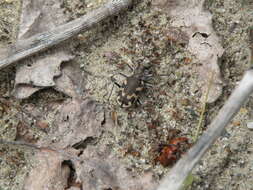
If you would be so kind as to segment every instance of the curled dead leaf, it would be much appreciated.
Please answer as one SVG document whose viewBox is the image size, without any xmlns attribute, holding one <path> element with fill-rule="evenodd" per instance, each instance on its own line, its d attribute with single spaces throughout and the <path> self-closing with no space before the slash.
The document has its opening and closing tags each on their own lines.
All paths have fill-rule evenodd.
<svg viewBox="0 0 253 190">
<path fill-rule="evenodd" d="M 199 81 L 197 81 L 198 85 L 202 90 L 202 96 L 204 97 L 206 93 L 207 88 L 210 81 L 210 77 L 211 73 L 215 73 L 209 91 L 209 95 L 206 102 L 210 103 L 215 102 L 219 97 L 222 93 L 222 86 L 223 82 L 221 76 L 220 69 L 218 65 L 218 60 L 222 55 L 224 51 L 219 39 L 212 27 L 212 17 L 211 13 L 206 10 L 204 10 L 203 6 L 204 0 L 199 0 L 195 1 L 187 0 L 186 1 L 180 0 L 153 0 L 152 3 L 154 7 L 165 13 L 169 15 L 171 19 L 171 26 L 178 28 L 189 38 L 189 42 L 187 48 L 197 59 L 201 66 L 196 69 L 199 74 Z"/>
</svg>

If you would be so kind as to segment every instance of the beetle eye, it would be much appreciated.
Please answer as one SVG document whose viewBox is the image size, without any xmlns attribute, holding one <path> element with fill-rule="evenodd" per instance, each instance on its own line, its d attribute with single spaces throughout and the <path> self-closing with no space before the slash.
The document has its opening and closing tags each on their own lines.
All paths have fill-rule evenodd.
<svg viewBox="0 0 253 190">
<path fill-rule="evenodd" d="M 127 104 L 124 104 L 124 106 L 123 106 L 124 108 L 128 108 L 131 107 L 131 103 L 130 102 L 127 102 Z M 122 104 L 123 104 L 123 103 Z"/>
</svg>

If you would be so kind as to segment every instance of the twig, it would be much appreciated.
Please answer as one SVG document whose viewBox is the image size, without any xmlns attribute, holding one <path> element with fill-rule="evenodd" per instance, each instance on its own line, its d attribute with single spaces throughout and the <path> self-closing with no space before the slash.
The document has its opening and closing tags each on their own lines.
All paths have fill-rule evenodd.
<svg viewBox="0 0 253 190">
<path fill-rule="evenodd" d="M 243 78 L 228 100 L 219 112 L 218 114 L 206 131 L 202 135 L 197 143 L 189 150 L 187 154 L 182 157 L 176 165 L 175 165 L 167 176 L 166 175 L 157 189 L 158 190 L 178 190 L 181 186 L 188 175 L 196 164 L 197 164 L 204 154 L 221 134 L 225 127 L 235 115 L 243 104 L 252 93 L 253 91 L 253 69 L 250 69 L 245 73 Z"/>
<path fill-rule="evenodd" d="M 87 30 L 96 24 L 97 24 L 106 18 L 118 14 L 122 10 L 128 7 L 132 4 L 132 0 L 111 0 L 103 6 L 77 19 L 65 24 L 61 25 L 50 31 L 45 32 L 37 34 L 27 39 L 21 40 L 16 43 L 14 49 L 9 56 L 5 57 L 4 59 L 0 60 L 0 70 L 4 68 L 13 64 L 13 63 L 32 55 L 36 53 L 49 48 L 74 36 L 83 31 Z"/>
</svg>

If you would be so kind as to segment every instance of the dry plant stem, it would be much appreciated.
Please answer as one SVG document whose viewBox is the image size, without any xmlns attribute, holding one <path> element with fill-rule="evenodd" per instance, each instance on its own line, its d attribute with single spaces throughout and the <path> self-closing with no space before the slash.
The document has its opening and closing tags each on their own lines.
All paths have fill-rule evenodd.
<svg viewBox="0 0 253 190">
<path fill-rule="evenodd" d="M 13 63 L 32 55 L 36 53 L 49 48 L 76 35 L 81 32 L 87 30 L 96 24 L 100 22 L 106 18 L 118 14 L 122 10 L 128 7 L 132 4 L 132 0 L 111 0 L 103 6 L 77 19 L 65 24 L 61 25 L 50 31 L 45 32 L 37 34 L 27 39 L 21 40 L 16 43 L 14 49 L 10 55 L 0 61 L 0 70 L 4 68 L 13 64 Z"/>
<path fill-rule="evenodd" d="M 206 108 L 207 101 L 209 93 L 211 88 L 211 83 L 212 85 L 214 75 L 214 71 L 212 71 L 211 74 L 209 81 L 209 84 L 208 85 L 206 94 L 204 100 L 201 111 L 201 114 L 197 128 L 196 133 L 193 139 L 193 142 L 196 142 L 199 136 L 202 124 L 204 119 L 204 115 Z"/>
<path fill-rule="evenodd" d="M 249 29 L 249 40 L 250 44 L 251 58 L 250 64 L 253 65 L 253 27 L 252 25 Z"/>
<path fill-rule="evenodd" d="M 250 69 L 245 73 L 243 78 L 228 100 L 219 112 L 218 114 L 206 131 L 203 134 L 198 141 L 178 162 L 172 169 L 168 175 L 164 177 L 159 186 L 156 190 L 178 190 L 182 185 L 184 181 L 195 165 L 197 164 L 204 154 L 221 134 L 225 127 L 235 115 L 239 110 L 242 105 L 253 92 L 253 69 Z"/>
</svg>

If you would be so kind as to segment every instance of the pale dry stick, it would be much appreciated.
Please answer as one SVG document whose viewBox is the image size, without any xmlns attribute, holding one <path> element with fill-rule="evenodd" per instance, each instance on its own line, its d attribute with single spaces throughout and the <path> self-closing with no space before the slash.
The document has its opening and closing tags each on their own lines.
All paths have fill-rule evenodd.
<svg viewBox="0 0 253 190">
<path fill-rule="evenodd" d="M 132 0 L 111 0 L 103 6 L 97 9 L 92 11 L 85 15 L 77 19 L 67 23 L 59 26 L 49 31 L 37 34 L 27 39 L 21 40 L 17 42 L 14 46 L 13 50 L 10 55 L 0 60 L 0 70 L 7 67 L 20 60 L 39 52 L 49 48 L 74 36 L 82 32 L 87 30 L 96 24 L 97 24 L 106 18 L 110 16 L 117 15 L 121 11 L 132 5 Z"/>
<path fill-rule="evenodd" d="M 222 133 L 224 129 L 230 121 L 235 115 L 243 104 L 252 93 L 253 91 L 253 68 L 245 72 L 243 78 L 239 84 L 234 91 L 211 124 L 208 128 L 199 139 L 195 145 L 182 157 L 172 169 L 167 176 L 164 177 L 157 189 L 158 190 L 179 190 L 183 183 L 186 178 L 194 167 L 200 160 L 204 154 L 211 146 L 215 141 Z"/>
</svg>

